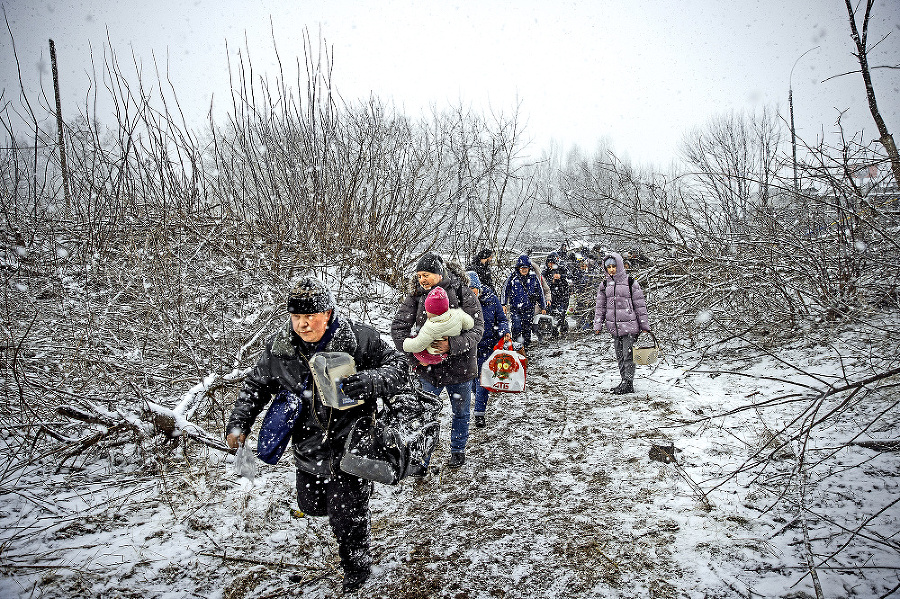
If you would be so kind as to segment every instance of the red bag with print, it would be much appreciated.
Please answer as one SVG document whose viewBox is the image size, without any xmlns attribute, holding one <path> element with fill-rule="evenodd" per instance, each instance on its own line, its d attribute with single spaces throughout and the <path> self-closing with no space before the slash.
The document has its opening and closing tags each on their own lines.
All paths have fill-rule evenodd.
<svg viewBox="0 0 900 599">
<path fill-rule="evenodd" d="M 520 351 L 514 350 L 512 342 L 501 339 L 495 346 L 493 351 L 483 364 L 480 373 L 479 383 L 482 387 L 495 392 L 520 393 L 524 391 L 526 381 L 527 359 Z"/>
</svg>

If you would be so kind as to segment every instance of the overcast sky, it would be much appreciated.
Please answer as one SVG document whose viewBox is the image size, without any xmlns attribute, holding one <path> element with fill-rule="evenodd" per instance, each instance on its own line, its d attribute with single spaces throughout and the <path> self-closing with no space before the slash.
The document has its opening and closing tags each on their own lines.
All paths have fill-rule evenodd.
<svg viewBox="0 0 900 599">
<path fill-rule="evenodd" d="M 334 48 L 334 84 L 346 99 L 365 99 L 371 92 L 415 115 L 428 106 L 468 105 L 510 113 L 518 102 L 536 147 L 547 147 L 551 139 L 566 150 L 572 143 L 592 151 L 601 138 L 636 162 L 667 166 L 685 132 L 724 112 L 773 106 L 786 116 L 790 71 L 804 51 L 819 46 L 797 62 L 791 79 L 797 134 L 811 142 L 833 130 L 838 111 L 847 110 L 842 122 L 853 132 L 865 130 L 866 140 L 877 138 L 859 73 L 822 82 L 856 67 L 844 0 L 609 0 L 571 1 L 541 0 L 454 2 L 388 0 L 353 2 L 342 0 L 176 0 L 107 0 L 91 2 L 49 0 L 8 0 L 3 3 L 27 88 L 35 90 L 39 74 L 52 98 L 48 38 L 55 40 L 66 117 L 82 109 L 91 71 L 91 46 L 99 66 L 108 35 L 121 63 L 128 66 L 132 51 L 146 73 L 152 72 L 152 51 L 167 70 L 190 120 L 202 127 L 213 95 L 217 109 L 230 105 L 226 40 L 233 56 L 247 40 L 255 71 L 276 74 L 269 17 L 283 61 L 302 54 L 302 28 Z M 900 64 L 900 1 L 876 0 L 870 41 L 891 34 L 871 55 L 872 65 Z M 900 137 L 900 72 L 883 69 L 873 71 L 880 109 L 896 138 Z M 4 102 L 14 99 L 18 85 L 8 33 L 0 40 L 0 59 Z"/>
</svg>

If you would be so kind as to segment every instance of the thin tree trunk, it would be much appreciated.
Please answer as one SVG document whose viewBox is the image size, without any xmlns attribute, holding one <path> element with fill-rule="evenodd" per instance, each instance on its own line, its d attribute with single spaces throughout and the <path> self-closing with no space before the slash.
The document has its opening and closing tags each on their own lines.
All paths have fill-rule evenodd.
<svg viewBox="0 0 900 599">
<path fill-rule="evenodd" d="M 70 196 L 64 138 L 63 120 L 61 110 L 61 104 L 55 44 L 53 40 L 49 38 L 49 44 L 52 69 L 52 75 L 54 87 L 56 108 L 56 115 L 58 130 L 58 139 L 60 155 L 60 163 L 62 174 L 64 193 L 67 207 L 70 206 Z"/>
<path fill-rule="evenodd" d="M 875 94 L 870 74 L 867 55 L 867 33 L 870 16 L 874 0 L 867 0 L 863 24 L 863 33 L 861 38 L 856 24 L 854 11 L 850 0 L 845 0 L 848 11 L 852 37 L 857 49 L 857 55 L 866 89 L 866 93 L 870 111 L 876 124 L 880 137 L 880 141 L 884 147 L 891 162 L 891 166 L 894 177 L 895 184 L 900 184 L 900 156 L 893 138 L 889 132 L 878 108 Z"/>
</svg>

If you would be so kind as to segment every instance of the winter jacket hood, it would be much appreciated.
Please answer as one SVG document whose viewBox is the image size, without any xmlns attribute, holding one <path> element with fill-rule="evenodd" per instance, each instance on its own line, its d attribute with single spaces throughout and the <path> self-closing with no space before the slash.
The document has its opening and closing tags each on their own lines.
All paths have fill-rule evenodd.
<svg viewBox="0 0 900 599">
<path fill-rule="evenodd" d="M 478 289 L 479 293 L 484 292 L 484 289 L 479 276 L 477 272 L 473 270 L 467 270 L 466 274 L 469 280 L 469 287 L 472 288 Z"/>
<path fill-rule="evenodd" d="M 517 270 L 522 267 L 526 267 L 531 268 L 532 264 L 529 257 L 525 254 L 519 256 L 517 260 L 516 267 Z"/>
<path fill-rule="evenodd" d="M 613 258 L 616 262 L 616 273 L 614 277 L 610 277 L 610 276 L 603 266 L 603 271 L 606 279 L 612 278 L 617 282 L 627 282 L 629 276 L 626 271 L 623 259 L 621 255 L 612 251 L 603 258 L 603 263 L 605 263 L 608 258 Z"/>
</svg>

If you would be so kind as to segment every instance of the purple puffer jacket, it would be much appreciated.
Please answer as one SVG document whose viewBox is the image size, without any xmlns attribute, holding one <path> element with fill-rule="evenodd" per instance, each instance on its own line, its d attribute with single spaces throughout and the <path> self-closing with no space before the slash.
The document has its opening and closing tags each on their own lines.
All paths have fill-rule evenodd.
<svg viewBox="0 0 900 599">
<path fill-rule="evenodd" d="M 617 268 L 615 276 L 611 277 L 607 274 L 603 283 L 598 288 L 596 299 L 594 326 L 594 331 L 600 331 L 604 323 L 611 334 L 616 337 L 627 335 L 637 335 L 639 331 L 650 331 L 649 321 L 644 293 L 635 280 L 629 289 L 628 275 L 624 267 L 622 257 L 618 254 L 612 253 L 607 256 L 615 257 Z"/>
</svg>

